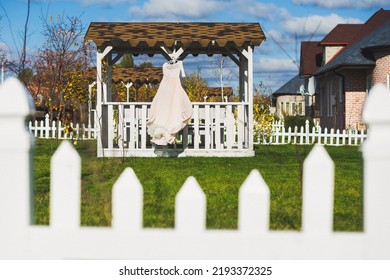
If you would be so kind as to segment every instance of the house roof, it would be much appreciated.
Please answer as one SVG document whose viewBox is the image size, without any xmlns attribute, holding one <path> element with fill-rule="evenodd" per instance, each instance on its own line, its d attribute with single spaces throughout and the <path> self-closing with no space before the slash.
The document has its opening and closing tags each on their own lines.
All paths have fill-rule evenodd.
<svg viewBox="0 0 390 280">
<path fill-rule="evenodd" d="M 322 61 L 322 49 L 318 41 L 302 41 L 301 44 L 301 51 L 300 58 L 301 56 L 300 67 L 300 75 L 303 76 L 310 76 L 314 73 L 320 68 Z"/>
<path fill-rule="evenodd" d="M 354 43 L 358 41 L 364 37 L 369 33 L 380 27 L 382 24 L 389 20 L 390 20 L 390 10 L 388 10 L 380 9 L 369 18 L 363 25 L 359 32 L 356 35 L 354 39 Z"/>
<path fill-rule="evenodd" d="M 305 83 L 304 79 L 299 76 L 299 74 L 298 74 L 291 79 L 282 86 L 272 94 L 273 96 L 288 95 L 298 95 L 300 94 L 299 91 L 301 85 Z"/>
<path fill-rule="evenodd" d="M 375 61 L 368 55 L 367 56 L 367 51 L 371 50 L 374 48 L 386 47 L 390 47 L 390 18 L 378 28 L 368 34 L 360 40 L 347 48 L 341 53 L 332 60 L 325 65 L 318 71 L 314 74 L 316 75 L 344 66 L 356 66 L 365 67 L 374 65 Z"/>
<path fill-rule="evenodd" d="M 363 24 L 339 24 L 331 31 L 320 41 L 320 45 L 346 45 L 354 41 L 357 34 L 361 28 L 362 28 Z"/>
<path fill-rule="evenodd" d="M 115 48 L 129 50 L 135 53 L 146 53 L 152 55 L 160 50 L 160 46 L 173 47 L 181 46 L 187 49 L 197 50 L 201 49 L 205 50 L 213 48 L 224 48 L 231 45 L 239 47 L 249 45 L 258 46 L 265 39 L 265 35 L 259 23 L 179 23 L 157 22 L 152 23 L 138 22 L 91 22 L 89 27 L 85 36 L 86 41 L 92 40 L 96 44 L 99 49 L 109 45 Z"/>
<path fill-rule="evenodd" d="M 156 84 L 160 82 L 163 76 L 161 68 L 154 67 L 142 68 L 118 68 L 113 68 L 112 78 L 113 82 L 118 83 L 122 81 L 125 83 L 129 82 L 133 82 L 135 84 L 147 84 L 152 83 Z M 87 77 L 91 80 L 96 80 L 96 68 L 89 68 L 87 72 Z"/>
<path fill-rule="evenodd" d="M 210 96 L 220 96 L 221 94 L 221 87 L 207 87 L 209 97 Z M 224 94 L 225 96 L 229 96 L 233 95 L 233 91 L 232 87 L 224 87 L 223 90 L 224 90 Z"/>
</svg>

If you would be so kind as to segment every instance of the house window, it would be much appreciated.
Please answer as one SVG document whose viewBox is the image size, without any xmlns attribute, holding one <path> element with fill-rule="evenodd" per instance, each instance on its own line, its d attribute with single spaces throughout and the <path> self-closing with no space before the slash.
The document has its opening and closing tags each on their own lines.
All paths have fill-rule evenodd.
<svg viewBox="0 0 390 280">
<path fill-rule="evenodd" d="M 300 102 L 299 104 L 298 102 L 298 113 L 299 115 L 303 115 L 303 110 L 305 102 L 304 104 L 304 102 Z"/>
<path fill-rule="evenodd" d="M 285 111 L 286 115 L 290 115 L 290 103 L 288 102 L 286 102 L 286 106 Z"/>
<path fill-rule="evenodd" d="M 372 87 L 372 75 L 368 75 L 370 76 L 367 76 L 366 81 L 366 92 L 368 95 Z"/>
<path fill-rule="evenodd" d="M 281 102 L 280 105 L 280 110 L 279 113 L 280 111 L 280 115 L 281 117 L 284 113 L 284 102 Z"/>
</svg>

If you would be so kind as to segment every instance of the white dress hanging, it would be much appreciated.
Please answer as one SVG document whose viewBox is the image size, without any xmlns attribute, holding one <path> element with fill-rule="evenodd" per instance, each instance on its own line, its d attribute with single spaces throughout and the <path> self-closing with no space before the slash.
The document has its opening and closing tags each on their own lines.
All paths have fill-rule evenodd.
<svg viewBox="0 0 390 280">
<path fill-rule="evenodd" d="M 192 114 L 192 105 L 186 93 L 181 84 L 180 75 L 185 76 L 182 61 L 175 61 L 173 62 L 167 62 L 163 64 L 163 77 L 155 97 L 152 102 L 149 117 L 147 124 L 148 130 L 148 134 L 152 137 L 151 141 L 158 145 L 165 145 L 174 143 L 178 132 L 182 130 L 187 124 Z"/>
</svg>

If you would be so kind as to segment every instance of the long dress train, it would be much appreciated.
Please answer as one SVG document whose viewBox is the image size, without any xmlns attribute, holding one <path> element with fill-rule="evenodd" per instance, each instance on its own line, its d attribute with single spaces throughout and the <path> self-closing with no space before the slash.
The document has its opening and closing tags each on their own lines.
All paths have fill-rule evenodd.
<svg viewBox="0 0 390 280">
<path fill-rule="evenodd" d="M 152 102 L 149 117 L 147 124 L 149 134 L 152 138 L 151 141 L 158 145 L 165 145 L 174 143 L 178 132 L 182 130 L 187 124 L 192 114 L 192 105 L 185 91 L 182 87 L 180 79 L 180 73 L 184 75 L 184 71 L 182 61 L 178 61 L 174 63 L 169 63 L 167 62 L 163 64 L 163 77 L 155 97 Z"/>
</svg>

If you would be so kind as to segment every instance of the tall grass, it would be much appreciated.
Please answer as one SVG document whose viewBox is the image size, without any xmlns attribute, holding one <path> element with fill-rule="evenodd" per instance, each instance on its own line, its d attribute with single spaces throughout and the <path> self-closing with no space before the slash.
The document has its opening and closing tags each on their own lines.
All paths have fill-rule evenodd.
<svg viewBox="0 0 390 280">
<path fill-rule="evenodd" d="M 132 167 L 144 188 L 144 227 L 174 227 L 174 203 L 176 194 L 188 176 L 194 176 L 206 194 L 207 200 L 207 227 L 214 229 L 237 229 L 238 190 L 252 169 L 258 169 L 269 187 L 271 195 L 271 206 L 270 229 L 297 230 L 301 227 L 302 190 L 301 185 L 301 163 L 313 147 L 288 145 L 278 146 L 256 146 L 254 158 L 192 158 L 96 158 L 96 141 L 83 141 L 74 146 L 82 157 L 82 186 L 81 225 L 106 226 L 110 225 L 111 215 L 111 191 L 113 185 L 125 167 Z M 336 166 L 334 221 L 334 231 L 362 231 L 362 203 L 361 199 L 362 171 L 362 162 L 361 155 L 357 147 L 326 147 Z M 50 158 L 59 144 L 55 140 L 37 140 L 35 151 L 35 224 L 49 224 L 49 182 Z"/>
</svg>

